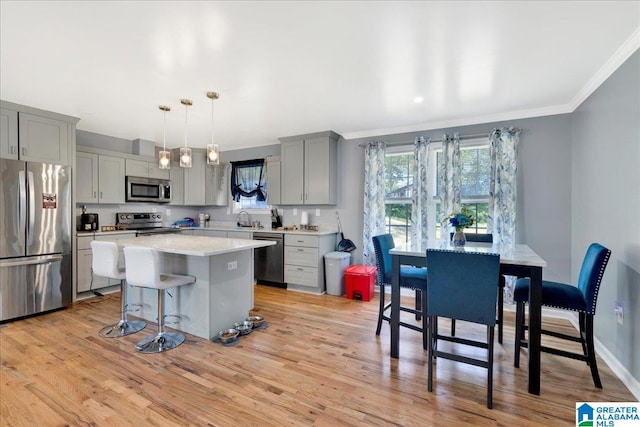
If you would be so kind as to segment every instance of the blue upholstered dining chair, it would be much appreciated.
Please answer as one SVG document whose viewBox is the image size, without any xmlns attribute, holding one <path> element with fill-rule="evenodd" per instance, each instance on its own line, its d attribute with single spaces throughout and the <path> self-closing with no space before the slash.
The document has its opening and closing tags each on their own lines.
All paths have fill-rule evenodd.
<svg viewBox="0 0 640 427">
<path fill-rule="evenodd" d="M 415 314 L 417 318 L 422 318 L 422 327 L 401 321 L 400 325 L 423 333 L 423 346 L 426 350 L 427 326 L 423 311 L 426 304 L 427 272 L 425 268 L 410 266 L 400 266 L 400 287 L 414 289 L 416 293 L 416 307 L 412 308 L 401 305 L 399 310 Z M 395 247 L 392 234 L 384 234 L 372 237 L 376 257 L 377 273 L 376 280 L 379 287 L 380 295 L 380 301 L 376 335 L 380 335 L 382 320 L 390 321 L 390 317 L 384 314 L 386 310 L 390 309 L 391 303 L 385 303 L 385 286 L 391 286 L 391 275 L 392 265 L 391 256 L 388 251 Z"/>
<path fill-rule="evenodd" d="M 487 407 L 492 408 L 494 330 L 496 322 L 496 307 L 499 282 L 500 258 L 498 254 L 475 253 L 470 251 L 430 249 L 426 251 L 428 285 L 427 290 L 428 342 L 428 390 L 432 392 L 434 358 L 438 357 L 486 368 L 487 370 Z M 487 342 L 438 334 L 438 317 L 442 317 L 476 323 L 487 326 Z M 487 359 L 474 358 L 457 353 L 447 352 L 440 350 L 436 342 L 440 339 L 468 346 L 487 349 Z"/>
<path fill-rule="evenodd" d="M 565 334 L 559 332 L 542 329 L 542 333 L 558 338 L 580 343 L 582 347 L 582 353 L 575 353 L 544 346 L 540 347 L 542 351 L 570 358 L 584 361 L 589 365 L 594 383 L 597 388 L 603 388 L 598 372 L 594 347 L 593 334 L 593 324 L 596 308 L 597 298 L 602 278 L 610 257 L 611 251 L 598 243 L 592 243 L 589 247 L 583 260 L 578 280 L 577 286 L 542 280 L 542 305 L 565 310 L 575 311 L 579 312 L 579 336 Z M 525 305 L 528 301 L 529 293 L 529 278 L 521 278 L 516 283 L 514 294 L 514 299 L 516 303 L 516 321 L 514 366 L 519 368 L 520 347 L 528 347 L 528 342 L 524 340 L 524 331 L 528 328 L 525 324 Z"/>
<path fill-rule="evenodd" d="M 504 294 L 505 280 L 504 276 L 500 276 L 500 281 L 498 293 L 497 321 L 498 329 L 498 341 L 501 345 L 503 341 L 503 322 L 504 314 L 503 310 L 504 302 Z M 478 233 L 465 233 L 466 241 L 470 242 L 489 243 L 493 243 L 493 233 L 488 233 L 484 234 Z M 451 322 L 451 335 L 455 336 L 456 323 L 454 318 Z M 452 239 L 454 233 L 450 233 L 450 239 Z"/>
</svg>

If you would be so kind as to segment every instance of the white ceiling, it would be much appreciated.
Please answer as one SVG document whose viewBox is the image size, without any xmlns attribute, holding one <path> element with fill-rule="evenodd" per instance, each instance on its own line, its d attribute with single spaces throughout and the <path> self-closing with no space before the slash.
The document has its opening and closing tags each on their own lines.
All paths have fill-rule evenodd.
<svg viewBox="0 0 640 427">
<path fill-rule="evenodd" d="M 290 1 L 268 2 L 71 1 L 19 2 L 0 1 L 0 99 L 79 117 L 78 129 L 129 139 L 141 138 L 161 142 L 163 118 L 158 106 L 165 103 L 173 109 L 167 116 L 167 147 L 184 145 L 185 113 L 180 98 L 193 100 L 188 117 L 188 145 L 203 148 L 211 139 L 211 102 L 204 94 L 211 90 L 221 93 L 215 104 L 215 141 L 225 150 L 277 143 L 280 137 L 332 129 L 349 138 L 570 112 L 640 45 L 640 1 L 471 2 L 332 2 Z M 425 101 L 418 104 L 412 100 L 420 95 Z"/>
</svg>

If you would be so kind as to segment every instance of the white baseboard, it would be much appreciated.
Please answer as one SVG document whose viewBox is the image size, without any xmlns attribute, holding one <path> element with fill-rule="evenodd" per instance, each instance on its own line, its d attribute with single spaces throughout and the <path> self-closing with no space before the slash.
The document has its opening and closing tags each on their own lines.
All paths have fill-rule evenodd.
<svg viewBox="0 0 640 427">
<path fill-rule="evenodd" d="M 613 372 L 618 377 L 634 396 L 634 397 L 640 401 L 640 384 L 609 350 L 594 336 L 594 343 L 596 352 L 603 360 Z M 579 327 L 578 318 L 570 313 L 565 313 L 565 316 L 579 332 Z"/>
</svg>

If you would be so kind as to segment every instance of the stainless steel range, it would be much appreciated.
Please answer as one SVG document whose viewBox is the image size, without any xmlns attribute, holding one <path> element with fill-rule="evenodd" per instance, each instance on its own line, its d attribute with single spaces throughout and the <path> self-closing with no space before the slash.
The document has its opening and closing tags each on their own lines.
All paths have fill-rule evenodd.
<svg viewBox="0 0 640 427">
<path fill-rule="evenodd" d="M 175 233 L 179 232 L 179 230 L 171 227 L 163 227 L 162 213 L 116 213 L 116 223 L 119 229 L 126 230 L 133 230 L 137 231 L 137 236 L 154 234 Z"/>
</svg>

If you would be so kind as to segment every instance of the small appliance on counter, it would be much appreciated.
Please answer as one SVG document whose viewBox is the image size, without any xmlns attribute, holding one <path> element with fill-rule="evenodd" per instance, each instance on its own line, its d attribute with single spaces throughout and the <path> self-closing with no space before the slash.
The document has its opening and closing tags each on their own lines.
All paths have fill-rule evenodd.
<svg viewBox="0 0 640 427">
<path fill-rule="evenodd" d="M 99 221 L 97 213 L 86 213 L 86 206 L 82 206 L 82 213 L 80 219 L 80 226 L 79 231 L 98 231 L 99 227 Z"/>
<path fill-rule="evenodd" d="M 276 229 L 282 227 L 282 220 L 276 209 L 271 209 L 271 225 L 272 229 Z"/>
</svg>

